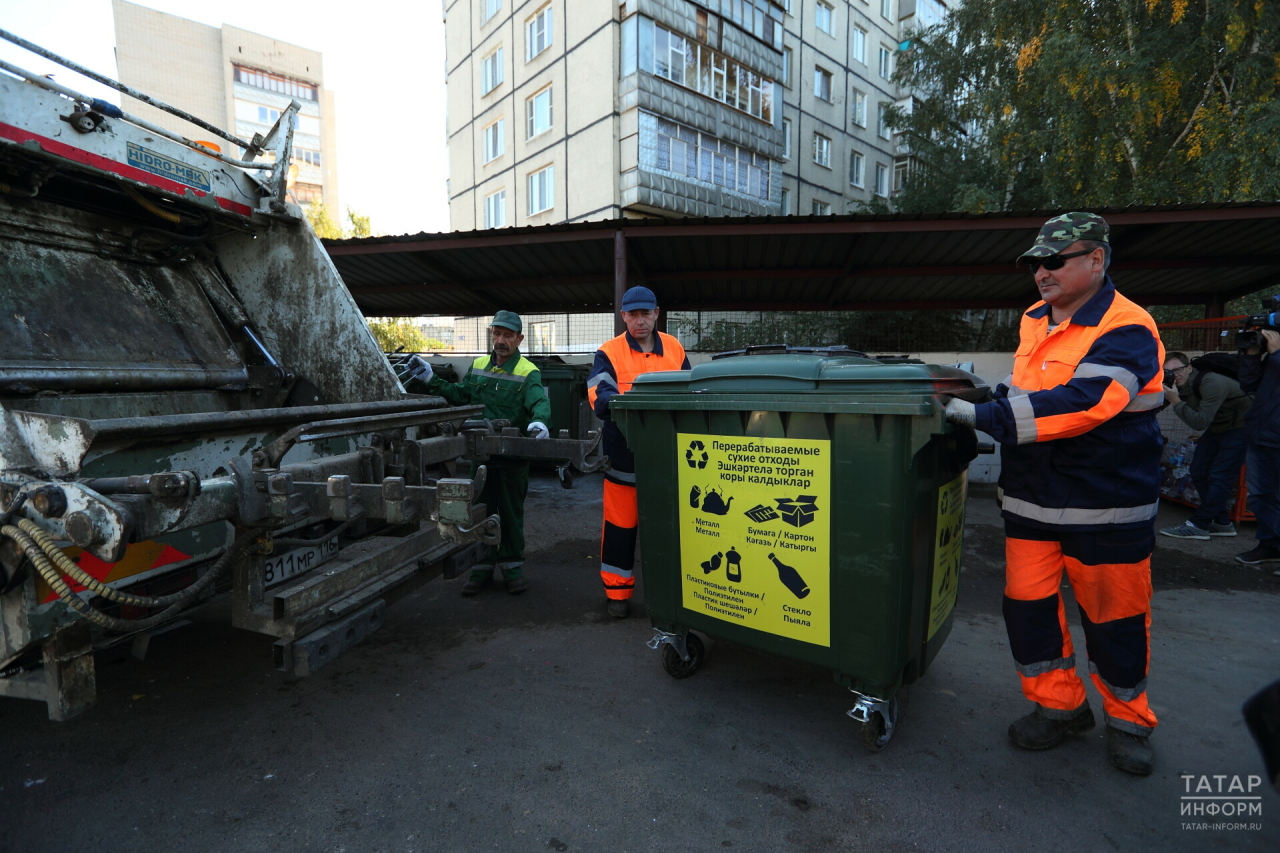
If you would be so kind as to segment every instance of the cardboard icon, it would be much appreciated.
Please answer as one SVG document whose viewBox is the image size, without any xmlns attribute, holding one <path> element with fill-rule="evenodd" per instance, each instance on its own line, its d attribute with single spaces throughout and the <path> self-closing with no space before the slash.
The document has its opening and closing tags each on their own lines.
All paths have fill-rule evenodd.
<svg viewBox="0 0 1280 853">
<path fill-rule="evenodd" d="M 812 495 L 799 495 L 796 499 L 784 498 L 774 498 L 784 522 L 796 527 L 802 527 L 813 521 L 818 508 L 816 504 L 817 497 Z"/>
</svg>

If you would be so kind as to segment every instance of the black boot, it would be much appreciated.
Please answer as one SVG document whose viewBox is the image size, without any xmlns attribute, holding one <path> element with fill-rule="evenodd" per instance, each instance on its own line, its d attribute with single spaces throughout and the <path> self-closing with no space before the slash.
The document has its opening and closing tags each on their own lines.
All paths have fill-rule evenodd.
<svg viewBox="0 0 1280 853">
<path fill-rule="evenodd" d="M 1087 732 L 1095 727 L 1095 719 L 1087 702 L 1068 719 L 1062 720 L 1049 718 L 1043 715 L 1044 710 L 1038 705 L 1033 712 L 1013 722 L 1008 729 L 1009 737 L 1016 746 L 1029 750 L 1045 750 L 1056 746 L 1062 742 L 1068 734 L 1077 734 Z"/>
<path fill-rule="evenodd" d="M 629 601 L 624 599 L 609 599 L 607 606 L 607 611 L 610 616 L 617 618 L 627 618 L 630 613 L 630 608 Z"/>
<path fill-rule="evenodd" d="M 1108 726 L 1106 732 L 1109 759 L 1113 766 L 1125 772 L 1141 776 L 1149 776 L 1153 770 L 1153 752 L 1148 737 L 1130 733 Z"/>
</svg>

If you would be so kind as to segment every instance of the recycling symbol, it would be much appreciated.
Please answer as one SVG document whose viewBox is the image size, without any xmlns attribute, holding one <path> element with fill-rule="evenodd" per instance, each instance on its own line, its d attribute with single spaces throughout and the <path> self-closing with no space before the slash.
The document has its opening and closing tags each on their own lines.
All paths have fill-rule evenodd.
<svg viewBox="0 0 1280 853">
<path fill-rule="evenodd" d="M 692 440 L 689 447 L 686 451 L 685 456 L 687 464 L 692 468 L 705 469 L 709 458 L 702 441 L 698 440 Z"/>
</svg>

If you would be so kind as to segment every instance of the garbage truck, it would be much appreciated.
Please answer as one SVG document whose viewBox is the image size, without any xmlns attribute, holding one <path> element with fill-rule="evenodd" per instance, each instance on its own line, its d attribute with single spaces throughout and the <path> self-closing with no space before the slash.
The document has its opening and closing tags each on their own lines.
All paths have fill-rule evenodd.
<svg viewBox="0 0 1280 853">
<path fill-rule="evenodd" d="M 461 571 L 501 536 L 497 517 L 476 501 L 486 473 L 482 464 L 473 478 L 449 477 L 444 466 L 461 458 L 482 463 L 495 454 L 570 460 L 583 471 L 600 467 L 599 435 L 533 440 L 500 421 L 482 421 L 479 406 L 452 406 L 440 397 L 406 393 L 287 187 L 297 101 L 289 105 L 269 133 L 245 139 L 1 30 L 0 37 L 122 93 L 123 107 L 45 77 L 0 60 L 0 696 L 45 701 L 51 718 L 64 721 L 91 706 L 95 693 L 94 650 L 127 641 L 143 649 L 151 636 L 217 597 L 228 598 L 234 626 L 275 637 L 274 665 L 301 677 L 310 674 L 380 627 L 389 604 L 422 582 Z M 208 139 L 196 141 L 127 112 L 139 100 L 197 126 Z"/>
</svg>

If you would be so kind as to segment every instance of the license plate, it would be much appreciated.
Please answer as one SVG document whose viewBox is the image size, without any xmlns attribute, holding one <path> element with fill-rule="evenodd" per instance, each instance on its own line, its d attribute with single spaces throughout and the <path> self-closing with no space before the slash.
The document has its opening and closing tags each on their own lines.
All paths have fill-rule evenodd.
<svg viewBox="0 0 1280 853">
<path fill-rule="evenodd" d="M 317 547 L 295 549 L 279 555 L 266 558 L 264 562 L 264 587 L 271 587 L 310 570 L 332 558 L 339 552 L 338 537 L 334 536 Z"/>
</svg>

